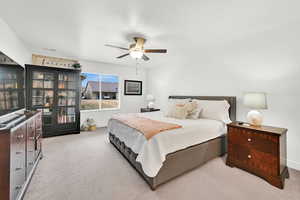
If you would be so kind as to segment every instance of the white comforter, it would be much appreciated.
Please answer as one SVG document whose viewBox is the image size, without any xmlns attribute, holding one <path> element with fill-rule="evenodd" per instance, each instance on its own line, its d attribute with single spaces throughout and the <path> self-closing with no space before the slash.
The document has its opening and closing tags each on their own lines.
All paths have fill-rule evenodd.
<svg viewBox="0 0 300 200">
<path fill-rule="evenodd" d="M 141 163 L 144 173 L 150 177 L 155 177 L 162 166 L 167 154 L 195 145 L 222 135 L 226 132 L 226 125 L 222 122 L 214 120 L 206 119 L 191 120 L 191 119 L 182 120 L 164 117 L 163 112 L 151 112 L 147 113 L 139 113 L 140 116 L 156 120 L 178 124 L 182 126 L 183 128 L 161 132 L 147 141 L 143 134 L 138 132 L 137 130 L 127 126 L 119 121 L 112 119 L 108 121 L 108 131 L 115 135 L 129 147 L 138 155 L 136 160 Z"/>
</svg>

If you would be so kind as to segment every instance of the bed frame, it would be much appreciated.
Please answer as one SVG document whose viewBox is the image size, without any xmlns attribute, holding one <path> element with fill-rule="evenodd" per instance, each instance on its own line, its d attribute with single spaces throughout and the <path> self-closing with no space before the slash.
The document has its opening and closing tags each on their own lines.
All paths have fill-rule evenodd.
<svg viewBox="0 0 300 200">
<path fill-rule="evenodd" d="M 109 140 L 116 148 L 128 161 L 139 173 L 149 185 L 152 190 L 154 190 L 160 185 L 195 168 L 200 166 L 204 164 L 208 161 L 217 157 L 224 155 L 226 152 L 226 136 L 224 135 L 199 144 L 191 146 L 187 148 L 171 153 L 167 155 L 162 167 L 158 173 L 155 177 L 148 177 L 143 171 L 140 163 L 136 161 L 137 154 L 135 153 L 114 135 L 111 133 L 109 133 Z M 236 97 L 230 96 L 170 96 L 169 99 L 183 99 L 187 98 L 203 100 L 227 100 L 230 105 L 230 109 L 229 112 L 231 121 L 236 121 Z"/>
</svg>

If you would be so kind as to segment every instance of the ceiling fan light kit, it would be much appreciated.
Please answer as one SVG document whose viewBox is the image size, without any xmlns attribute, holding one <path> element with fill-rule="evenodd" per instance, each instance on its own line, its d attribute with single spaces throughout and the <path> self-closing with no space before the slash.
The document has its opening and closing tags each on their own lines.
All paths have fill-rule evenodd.
<svg viewBox="0 0 300 200">
<path fill-rule="evenodd" d="M 135 50 L 131 51 L 130 52 L 130 56 L 135 59 L 141 59 L 144 53 L 142 51 L 138 51 Z"/>
<path fill-rule="evenodd" d="M 119 47 L 120 46 L 106 44 L 105 46 L 109 47 L 116 48 L 123 50 L 129 51 L 129 52 L 120 56 L 116 57 L 117 58 L 119 59 L 125 57 L 129 55 L 133 58 L 136 59 L 142 59 L 145 61 L 151 60 L 150 59 L 149 57 L 144 54 L 147 53 L 167 53 L 167 50 L 165 49 L 144 49 L 144 45 L 146 41 L 144 38 L 139 37 L 135 37 L 133 38 L 135 42 L 135 43 L 129 45 L 129 48 Z"/>
</svg>

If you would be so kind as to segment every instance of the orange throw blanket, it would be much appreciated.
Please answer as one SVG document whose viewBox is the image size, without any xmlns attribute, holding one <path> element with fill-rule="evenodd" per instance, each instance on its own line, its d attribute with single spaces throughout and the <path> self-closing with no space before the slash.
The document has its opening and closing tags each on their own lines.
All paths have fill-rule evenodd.
<svg viewBox="0 0 300 200">
<path fill-rule="evenodd" d="M 171 130 L 179 128 L 182 128 L 182 126 L 177 124 L 169 123 L 164 122 L 141 117 L 135 114 L 123 114 L 119 115 L 116 115 L 111 118 L 119 121 L 129 126 L 130 127 L 135 129 L 142 133 L 146 138 L 148 140 L 150 139 L 157 134 L 164 131 Z"/>
</svg>

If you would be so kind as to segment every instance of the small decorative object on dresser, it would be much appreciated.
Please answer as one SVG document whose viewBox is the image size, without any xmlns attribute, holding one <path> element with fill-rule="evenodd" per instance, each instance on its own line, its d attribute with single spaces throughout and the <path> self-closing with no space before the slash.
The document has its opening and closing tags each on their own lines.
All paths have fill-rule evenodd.
<svg viewBox="0 0 300 200">
<path fill-rule="evenodd" d="M 78 63 L 75 63 L 71 66 L 76 69 L 81 69 L 81 64 L 77 62 Z"/>
<path fill-rule="evenodd" d="M 142 95 L 142 81 L 130 80 L 125 80 L 124 83 L 124 95 Z"/>
<path fill-rule="evenodd" d="M 160 111 L 160 109 L 150 108 L 141 108 L 140 112 L 142 113 L 147 112 L 151 112 Z"/>
<path fill-rule="evenodd" d="M 228 125 L 228 155 L 226 164 L 231 167 L 238 167 L 256 175 L 264 179 L 273 185 L 283 190 L 285 178 L 289 178 L 289 173 L 286 164 L 286 158 L 287 154 L 286 145 L 286 141 L 287 129 L 268 126 L 246 126 L 239 122 L 234 122 Z"/>
<path fill-rule="evenodd" d="M 244 104 L 245 106 L 250 108 L 254 110 L 249 111 L 247 115 L 247 119 L 250 124 L 254 126 L 259 126 L 261 125 L 263 121 L 263 117 L 261 113 L 257 110 L 266 109 L 267 109 L 267 105 L 266 94 L 261 92 L 249 92 L 251 93 L 246 93 L 244 96 Z"/>
</svg>

